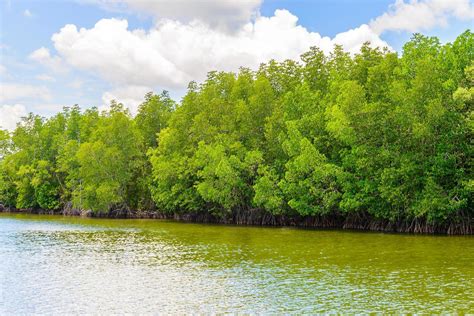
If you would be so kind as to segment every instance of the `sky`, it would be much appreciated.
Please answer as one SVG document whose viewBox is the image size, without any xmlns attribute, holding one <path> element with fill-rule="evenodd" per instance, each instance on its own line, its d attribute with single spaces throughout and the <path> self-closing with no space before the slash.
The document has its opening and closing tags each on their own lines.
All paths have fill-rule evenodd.
<svg viewBox="0 0 474 316">
<path fill-rule="evenodd" d="M 125 104 L 134 114 L 148 91 L 160 92 L 167 89 L 177 101 L 183 96 L 190 81 L 202 82 L 210 70 L 236 71 L 241 66 L 256 69 L 260 63 L 271 60 L 297 59 L 312 46 L 318 46 L 328 54 L 336 43 L 355 54 L 364 42 L 370 41 L 372 46 L 387 47 L 402 54 L 402 45 L 416 32 L 439 37 L 442 42 L 450 42 L 467 29 L 474 30 L 474 0 L 238 0 L 0 0 L 0 128 L 12 130 L 21 117 L 31 112 L 47 117 L 61 111 L 63 107 L 78 104 L 83 108 L 96 107 L 103 110 L 114 99 Z"/>
</svg>

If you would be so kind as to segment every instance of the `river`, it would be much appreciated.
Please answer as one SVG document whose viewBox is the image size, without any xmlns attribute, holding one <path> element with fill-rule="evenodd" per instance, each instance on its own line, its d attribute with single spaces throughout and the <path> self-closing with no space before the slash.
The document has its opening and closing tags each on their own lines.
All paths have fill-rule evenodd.
<svg viewBox="0 0 474 316">
<path fill-rule="evenodd" d="M 348 313 L 385 312 L 422 312 L 426 313 L 447 312 L 474 312 L 474 237 L 468 236 L 458 237 L 371 233 L 333 230 L 308 230 L 288 228 L 265 228 L 192 224 L 155 220 L 118 220 L 18 214 L 0 214 L 0 314 L 23 313 L 57 314 L 72 313 L 162 313 L 166 314 L 199 313 L 285 313 L 304 314 L 336 312 Z"/>
</svg>

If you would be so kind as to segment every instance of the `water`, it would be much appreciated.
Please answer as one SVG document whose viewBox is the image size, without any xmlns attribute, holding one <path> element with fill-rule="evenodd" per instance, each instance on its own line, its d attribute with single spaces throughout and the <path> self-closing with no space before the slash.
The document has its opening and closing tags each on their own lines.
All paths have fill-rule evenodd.
<svg viewBox="0 0 474 316">
<path fill-rule="evenodd" d="M 474 237 L 420 236 L 338 231 L 243 227 L 189 224 L 151 220 L 110 220 L 47 216 L 1 214 L 0 219 L 0 314 L 21 313 L 59 314 L 70 313 L 267 313 L 365 312 L 474 312 Z"/>
</svg>

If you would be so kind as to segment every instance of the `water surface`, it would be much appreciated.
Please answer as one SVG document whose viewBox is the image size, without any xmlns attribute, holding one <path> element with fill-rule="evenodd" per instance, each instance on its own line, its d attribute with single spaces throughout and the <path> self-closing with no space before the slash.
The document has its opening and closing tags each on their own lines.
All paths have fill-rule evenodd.
<svg viewBox="0 0 474 316">
<path fill-rule="evenodd" d="M 117 220 L 31 215 L 14 215 L 0 214 L 0 314 L 16 313 L 224 313 L 292 313 L 297 314 L 323 312 L 474 312 L 474 238 L 470 236 L 460 237 L 405 235 L 340 231 L 244 227 L 190 224 L 152 220 Z"/>
</svg>

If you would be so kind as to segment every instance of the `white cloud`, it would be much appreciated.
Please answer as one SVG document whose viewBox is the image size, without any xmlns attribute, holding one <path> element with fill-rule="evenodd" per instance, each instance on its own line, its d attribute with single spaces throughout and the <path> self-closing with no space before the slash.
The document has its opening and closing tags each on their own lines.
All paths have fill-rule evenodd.
<svg viewBox="0 0 474 316">
<path fill-rule="evenodd" d="M 109 109 L 110 101 L 115 100 L 123 104 L 130 109 L 131 113 L 135 115 L 137 113 L 138 107 L 144 100 L 145 94 L 153 90 L 152 88 L 144 86 L 125 86 L 109 91 L 105 92 L 102 96 L 102 100 L 104 105 L 99 108 L 101 110 L 105 110 Z"/>
<path fill-rule="evenodd" d="M 49 68 L 58 73 L 63 73 L 67 71 L 67 68 L 65 64 L 64 64 L 59 56 L 51 56 L 51 55 L 48 49 L 44 47 L 42 47 L 34 51 L 29 55 L 29 59 L 30 59 L 39 63 Z"/>
<path fill-rule="evenodd" d="M 39 80 L 44 81 L 54 82 L 57 80 L 53 77 L 45 74 L 39 74 L 41 75 L 37 75 L 35 78 Z"/>
<path fill-rule="evenodd" d="M 26 107 L 20 104 L 13 105 L 0 105 L 0 129 L 6 129 L 11 131 L 15 129 L 16 125 L 21 119 L 23 117 L 27 115 Z"/>
<path fill-rule="evenodd" d="M 30 18 L 34 15 L 30 12 L 31 11 L 27 9 L 23 11 L 23 16 L 28 17 L 26 18 Z"/>
<path fill-rule="evenodd" d="M 177 86 L 190 79 L 171 62 L 162 56 L 161 51 L 162 47 L 159 39 L 154 40 L 155 31 L 148 33 L 142 30 L 127 31 L 128 24 L 126 20 L 102 19 L 91 29 L 77 29 L 75 25 L 67 25 L 52 37 L 56 49 L 68 64 L 76 68 L 89 71 L 98 74 L 108 81 L 119 84 L 123 83 L 140 85 L 154 83 L 160 83 L 166 86 Z"/>
<path fill-rule="evenodd" d="M 347 51 L 355 52 L 364 41 L 371 40 L 375 46 L 389 46 L 366 25 L 338 34 L 334 39 L 323 37 L 318 33 L 309 31 L 298 23 L 298 18 L 286 10 L 276 10 L 273 17 L 258 17 L 255 21 L 245 24 L 233 33 L 228 33 L 213 29 L 201 22 L 182 23 L 177 21 L 165 20 L 157 24 L 148 31 L 142 30 L 129 30 L 127 20 L 101 19 L 92 29 L 78 28 L 74 25 L 67 25 L 51 37 L 57 52 L 65 62 L 76 68 L 94 73 L 117 86 L 156 86 L 173 89 L 185 87 L 190 80 L 203 80 L 208 71 L 214 70 L 235 71 L 241 66 L 256 68 L 261 63 L 273 59 L 281 61 L 287 59 L 296 59 L 311 46 L 318 46 L 328 53 L 335 44 L 342 44 Z M 33 55 L 52 57 L 46 49 L 42 48 Z"/>
<path fill-rule="evenodd" d="M 133 113 L 142 101 L 143 95 L 154 86 L 175 91 L 184 88 L 190 80 L 202 81 L 210 70 L 236 71 L 241 66 L 255 69 L 263 62 L 273 59 L 280 61 L 287 59 L 296 59 L 312 46 L 318 46 L 328 54 L 336 43 L 342 45 L 347 52 L 356 53 L 364 42 L 369 41 L 374 46 L 390 46 L 379 37 L 384 31 L 417 31 L 445 25 L 453 18 L 466 20 L 474 18 L 474 5 L 468 0 L 397 0 L 385 13 L 366 24 L 338 34 L 333 38 L 325 37 L 298 24 L 298 17 L 285 10 L 276 10 L 272 17 L 259 16 L 259 7 L 263 0 L 245 0 L 241 1 L 227 0 L 216 1 L 206 0 L 76 0 L 83 2 L 94 3 L 113 10 L 131 11 L 156 17 L 155 23 L 149 30 L 129 29 L 127 20 L 115 19 L 101 19 L 91 28 L 80 28 L 71 24 L 66 25 L 51 37 L 57 54 L 52 55 L 47 48 L 42 47 L 31 54 L 29 58 L 60 72 L 69 66 L 99 76 L 113 86 L 111 90 L 102 94 L 102 101 L 107 104 L 114 98 L 130 107 Z M 78 89 L 82 86 L 78 80 L 69 84 Z"/>
<path fill-rule="evenodd" d="M 0 65 L 0 75 L 5 76 L 7 74 L 7 70 L 6 67 L 1 64 Z"/>
<path fill-rule="evenodd" d="M 233 30 L 244 24 L 254 18 L 258 15 L 258 10 L 263 0 L 221 0 L 217 1 L 213 0 L 147 0 L 83 0 L 83 2 L 90 3 L 95 3 L 105 8 L 118 11 L 128 12 L 133 11 L 141 14 L 154 16 L 156 18 L 163 18 L 187 22 L 198 20 L 214 28 L 218 28 L 224 30 Z"/>
<path fill-rule="evenodd" d="M 357 28 L 344 32 L 337 34 L 332 41 L 333 43 L 341 45 L 348 51 L 352 53 L 356 53 L 360 51 L 361 46 L 366 42 L 370 42 L 372 47 L 386 47 L 390 48 L 390 46 L 377 35 L 367 24 L 363 24 Z"/>
<path fill-rule="evenodd" d="M 41 86 L 36 86 L 24 84 L 8 83 L 0 83 L 0 102 L 10 101 L 24 99 L 29 99 L 33 98 L 43 100 L 47 100 L 51 99 L 51 95 L 49 90 L 45 87 Z"/>
<path fill-rule="evenodd" d="M 413 0 L 409 2 L 405 2 L 402 0 L 398 0 L 390 7 L 389 11 L 378 17 L 370 22 L 370 27 L 376 34 L 380 34 L 386 31 L 405 31 L 414 32 L 422 30 L 427 30 L 437 26 L 447 26 L 449 18 L 456 18 L 462 20 L 470 20 L 474 19 L 474 5 L 468 0 Z"/>
</svg>

